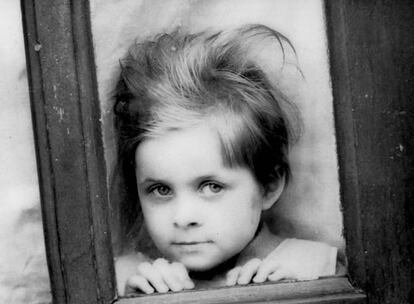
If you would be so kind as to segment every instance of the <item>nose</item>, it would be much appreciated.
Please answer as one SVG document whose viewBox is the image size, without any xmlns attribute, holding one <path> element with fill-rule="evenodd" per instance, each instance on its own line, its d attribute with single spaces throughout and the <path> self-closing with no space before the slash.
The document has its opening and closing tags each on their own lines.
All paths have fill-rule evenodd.
<svg viewBox="0 0 414 304">
<path fill-rule="evenodd" d="M 173 221 L 174 227 L 181 229 L 185 229 L 196 228 L 200 226 L 202 221 L 201 215 L 202 211 L 198 205 L 197 207 L 197 199 L 190 196 L 182 196 L 177 199 L 175 207 Z"/>
</svg>

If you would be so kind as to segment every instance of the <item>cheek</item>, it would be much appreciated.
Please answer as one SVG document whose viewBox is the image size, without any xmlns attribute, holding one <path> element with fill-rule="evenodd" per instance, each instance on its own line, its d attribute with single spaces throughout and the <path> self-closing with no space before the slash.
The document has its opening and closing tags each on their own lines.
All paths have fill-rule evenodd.
<svg viewBox="0 0 414 304">
<path fill-rule="evenodd" d="M 241 235 L 247 235 L 254 234 L 259 223 L 261 216 L 261 207 L 260 202 L 256 197 L 252 197 L 246 200 L 246 197 L 240 197 L 234 204 L 225 210 L 221 210 L 220 218 L 221 218 L 223 226 L 225 226 L 227 231 L 232 234 Z"/>
<path fill-rule="evenodd" d="M 243 204 L 244 218 L 242 221 L 242 228 L 244 225 L 248 233 L 252 232 L 254 234 L 260 221 L 262 212 L 261 203 L 261 198 L 257 195 L 252 195 L 250 199 Z"/>
<path fill-rule="evenodd" d="M 150 235 L 154 239 L 161 239 L 165 236 L 168 231 L 168 225 L 169 223 L 167 215 L 168 215 L 168 211 L 164 210 L 164 208 L 155 208 L 146 206 L 143 204 L 141 206 L 146 227 Z"/>
<path fill-rule="evenodd" d="M 250 205 L 248 211 L 245 212 L 249 214 L 246 217 L 246 226 L 250 226 L 248 227 L 251 229 L 256 230 L 261 218 L 261 210 L 260 206 L 258 206 L 257 202 L 255 203 Z"/>
<path fill-rule="evenodd" d="M 258 194 L 257 191 L 254 191 L 246 193 L 240 198 L 239 203 L 239 207 L 238 209 L 243 211 L 246 215 L 246 217 L 250 217 L 253 220 L 260 216 L 262 211 L 262 199 L 261 195 Z"/>
</svg>

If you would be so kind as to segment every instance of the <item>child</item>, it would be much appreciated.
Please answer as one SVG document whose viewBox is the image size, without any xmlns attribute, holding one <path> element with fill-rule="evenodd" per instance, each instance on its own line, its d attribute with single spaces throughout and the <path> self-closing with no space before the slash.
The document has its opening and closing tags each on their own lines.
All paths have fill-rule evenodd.
<svg viewBox="0 0 414 304">
<path fill-rule="evenodd" d="M 185 34 L 178 30 L 132 46 L 129 55 L 121 62 L 122 72 L 117 88 L 115 110 L 119 140 L 119 157 L 129 199 L 137 206 L 137 210 L 130 209 L 134 218 L 142 213 L 146 229 L 158 253 L 131 252 L 117 258 L 116 265 L 118 288 L 121 296 L 135 291 L 147 293 L 185 290 L 200 286 L 227 286 L 285 279 L 307 280 L 335 274 L 336 260 L 336 248 L 317 242 L 293 239 L 283 239 L 271 233 L 262 219 L 262 212 L 272 207 L 281 195 L 290 174 L 287 152 L 295 131 L 287 114 L 292 106 L 278 89 L 271 84 L 262 68 L 256 63 L 257 47 L 267 41 L 275 41 L 285 56 L 285 45 L 293 49 L 289 40 L 279 33 L 263 25 L 251 25 L 227 32 Z"/>
</svg>

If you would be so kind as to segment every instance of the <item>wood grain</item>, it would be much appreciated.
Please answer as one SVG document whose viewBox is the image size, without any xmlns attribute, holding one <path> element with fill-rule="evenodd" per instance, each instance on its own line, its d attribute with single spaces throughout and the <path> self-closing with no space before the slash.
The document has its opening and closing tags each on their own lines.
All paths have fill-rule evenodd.
<svg viewBox="0 0 414 304">
<path fill-rule="evenodd" d="M 353 288 L 346 278 L 328 278 L 318 280 L 290 283 L 272 283 L 256 284 L 247 286 L 225 287 L 212 290 L 188 291 L 175 293 L 148 295 L 132 298 L 125 298 L 115 302 L 118 304 L 137 304 L 144 303 L 170 304 L 211 303 L 365 303 L 365 297 L 360 291 Z"/>
<path fill-rule="evenodd" d="M 344 226 L 351 279 L 368 294 L 368 303 L 413 303 L 414 293 L 413 289 L 414 275 L 412 259 L 414 255 L 413 211 L 414 199 L 414 1 L 361 0 L 357 1 L 335 1 L 326 1 L 327 23 L 331 63 L 331 67 L 341 183 L 342 204 L 344 211 Z"/>
<path fill-rule="evenodd" d="M 367 293 L 369 303 L 412 303 L 414 274 L 412 259 L 414 252 L 413 200 L 414 196 L 414 56 L 414 5 L 413 1 L 361 0 L 328 0 L 326 7 L 341 185 L 341 191 L 350 279 Z M 47 251 L 54 303 L 111 303 L 115 298 L 115 289 L 109 227 L 107 221 L 107 191 L 101 134 L 100 117 L 89 17 L 88 1 L 74 0 L 22 0 L 22 6 L 28 69 Z M 125 299 L 120 299 L 118 303 L 219 303 L 223 302 L 232 303 L 363 303 L 364 297 L 360 291 L 353 289 L 346 278 L 333 278 L 308 282 L 259 285 Z"/>
<path fill-rule="evenodd" d="M 37 1 L 23 0 L 22 6 L 32 111 L 35 137 L 43 217 L 50 276 L 54 303 L 110 303 L 115 296 L 115 291 L 109 229 L 107 223 L 107 197 L 106 176 L 101 135 L 100 112 L 96 86 L 95 69 L 90 29 L 88 1 L 53 0 Z"/>
</svg>

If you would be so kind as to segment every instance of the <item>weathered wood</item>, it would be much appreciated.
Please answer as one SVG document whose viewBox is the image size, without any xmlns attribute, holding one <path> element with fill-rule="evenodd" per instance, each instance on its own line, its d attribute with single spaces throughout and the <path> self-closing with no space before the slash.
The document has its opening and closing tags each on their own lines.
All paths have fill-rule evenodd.
<svg viewBox="0 0 414 304">
<path fill-rule="evenodd" d="M 350 276 L 367 293 L 369 303 L 412 303 L 414 294 L 413 288 L 414 272 L 412 258 L 414 254 L 413 212 L 414 202 L 414 2 L 409 0 L 403 1 L 371 0 L 343 0 L 338 1 L 326 1 L 327 21 L 330 52 L 341 183 L 342 203 L 344 210 L 344 223 Z"/>
<path fill-rule="evenodd" d="M 331 0 L 326 2 L 341 183 L 341 188 L 350 276 L 361 288 L 367 291 L 370 303 L 409 303 L 412 299 L 414 242 L 413 238 L 414 156 L 414 75 L 414 3 L 410 1 L 364 0 Z M 107 220 L 107 190 L 102 145 L 96 84 L 87 1 L 75 0 L 22 0 L 22 5 L 33 117 L 48 260 L 55 303 L 110 303 L 115 295 L 112 258 Z M 228 302 L 329 303 L 362 302 L 363 295 L 351 288 L 345 278 L 307 282 L 218 289 L 214 291 L 199 291 L 122 300 L 118 303 L 140 303 L 150 301 L 173 302 Z"/>
<path fill-rule="evenodd" d="M 311 281 L 288 283 L 271 283 L 257 284 L 246 287 L 246 286 L 225 287 L 211 290 L 188 291 L 176 293 L 146 295 L 133 298 L 125 298 L 115 302 L 118 304 L 138 304 L 142 303 L 149 304 L 171 304 L 178 303 L 182 304 L 203 303 L 365 303 L 365 297 L 360 291 L 353 288 L 346 278 L 329 278 Z"/>
<path fill-rule="evenodd" d="M 22 6 L 30 90 L 37 155 L 40 186 L 47 251 L 54 303 L 109 303 L 115 298 L 115 292 L 109 228 L 107 222 L 107 196 L 106 175 L 101 134 L 99 105 L 95 75 L 95 68 L 91 38 L 88 2 L 80 0 L 48 0 L 40 1 L 22 0 Z"/>
</svg>

